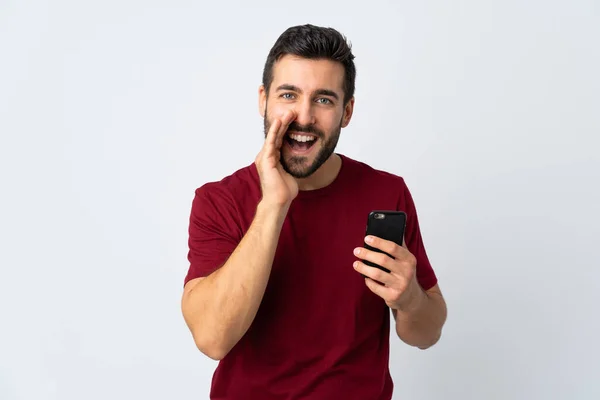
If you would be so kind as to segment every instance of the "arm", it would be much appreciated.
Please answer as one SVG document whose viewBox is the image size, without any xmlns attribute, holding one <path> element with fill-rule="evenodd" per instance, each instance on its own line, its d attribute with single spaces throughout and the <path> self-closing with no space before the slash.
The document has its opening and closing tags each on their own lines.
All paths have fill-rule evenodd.
<svg viewBox="0 0 600 400">
<path fill-rule="evenodd" d="M 256 315 L 268 282 L 277 245 L 284 220 L 291 203 L 298 193 L 298 185 L 294 178 L 283 170 L 280 161 L 283 137 L 290 123 L 295 117 L 295 112 L 289 111 L 279 119 L 275 119 L 271 125 L 263 147 L 255 161 L 260 180 L 262 199 L 259 203 L 253 221 L 245 234 L 222 266 L 206 277 L 193 279 L 186 284 L 182 298 L 182 312 L 198 349 L 211 358 L 219 361 L 232 349 L 248 330 Z M 217 252 L 209 240 L 196 245 L 204 252 Z M 221 232 L 217 233 L 212 232 L 208 234 L 210 240 L 217 240 Z"/>
<path fill-rule="evenodd" d="M 447 314 L 447 310 L 445 301 L 438 285 L 437 284 L 429 290 L 425 291 L 415 281 L 415 288 L 412 303 L 403 310 L 391 309 L 396 322 L 396 331 L 399 338 L 408 344 L 423 349 L 427 349 L 437 343 L 441 336 L 442 328 L 446 320 Z"/>
<path fill-rule="evenodd" d="M 222 359 L 244 335 L 253 321 L 263 297 L 269 277 L 279 236 L 287 210 L 285 207 L 271 206 L 260 202 L 255 217 L 249 229 L 225 264 L 207 277 L 192 279 L 185 285 L 182 301 L 182 310 L 186 323 L 192 334 L 198 349 L 211 358 L 217 360 Z"/>
<path fill-rule="evenodd" d="M 401 340 L 410 345 L 424 349 L 428 348 L 435 344 L 441 336 L 441 331 L 446 319 L 447 311 L 445 301 L 437 284 L 427 291 L 423 290 L 418 281 L 416 271 L 416 257 L 404 246 L 399 246 L 393 242 L 374 237 L 368 237 L 364 240 L 372 246 L 385 252 L 380 253 L 361 247 L 355 249 L 355 255 L 362 261 L 356 261 L 354 267 L 357 271 L 366 276 L 365 282 L 369 289 L 382 298 L 391 309 L 396 321 L 396 331 Z M 366 260 L 384 267 L 390 271 L 389 273 L 365 264 L 362 260 Z M 392 255 L 388 257 L 385 253 Z"/>
</svg>

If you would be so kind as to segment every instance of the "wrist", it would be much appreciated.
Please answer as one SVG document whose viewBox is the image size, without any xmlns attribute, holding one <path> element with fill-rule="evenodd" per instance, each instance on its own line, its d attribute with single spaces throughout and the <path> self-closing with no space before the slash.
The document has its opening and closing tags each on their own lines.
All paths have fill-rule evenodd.
<svg viewBox="0 0 600 400">
<path fill-rule="evenodd" d="M 397 311 L 406 314 L 414 314 L 418 312 L 423 306 L 423 305 L 427 300 L 427 294 L 421 287 L 414 277 L 406 293 L 406 298 L 396 307 Z"/>
<path fill-rule="evenodd" d="M 264 218 L 270 220 L 275 219 L 275 220 L 283 222 L 288 211 L 291 203 L 283 204 L 269 201 L 263 198 L 257 205 L 256 216 L 260 218 Z"/>
</svg>

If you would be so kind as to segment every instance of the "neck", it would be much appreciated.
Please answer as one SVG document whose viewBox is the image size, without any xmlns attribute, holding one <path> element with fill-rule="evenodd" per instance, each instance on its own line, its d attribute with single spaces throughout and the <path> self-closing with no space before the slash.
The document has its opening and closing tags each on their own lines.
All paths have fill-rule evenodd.
<svg viewBox="0 0 600 400">
<path fill-rule="evenodd" d="M 306 191 L 320 189 L 329 185 L 335 180 L 341 168 L 342 162 L 341 157 L 334 152 L 327 160 L 314 174 L 307 178 L 297 179 L 296 180 L 301 191 Z"/>
</svg>

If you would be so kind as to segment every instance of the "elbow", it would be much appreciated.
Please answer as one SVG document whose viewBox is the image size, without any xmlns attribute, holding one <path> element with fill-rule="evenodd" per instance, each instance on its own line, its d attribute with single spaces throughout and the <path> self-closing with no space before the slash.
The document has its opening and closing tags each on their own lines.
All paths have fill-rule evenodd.
<svg viewBox="0 0 600 400">
<path fill-rule="evenodd" d="M 440 341 L 442 332 L 439 330 L 436 332 L 422 332 L 411 331 L 409 332 L 397 330 L 396 332 L 398 336 L 403 342 L 412 347 L 417 348 L 421 350 L 426 350 L 434 346 Z"/>
<path fill-rule="evenodd" d="M 432 344 L 425 344 L 417 345 L 417 348 L 421 350 L 427 350 L 435 345 L 435 343 L 430 343 Z"/>
<path fill-rule="evenodd" d="M 199 350 L 205 355 L 211 359 L 215 361 L 221 361 L 227 354 L 228 353 L 217 348 L 204 348 L 198 347 Z"/>
<path fill-rule="evenodd" d="M 426 350 L 432 347 L 438 343 L 441 337 L 441 331 L 437 333 L 435 337 L 431 338 L 433 339 L 429 341 L 428 342 L 420 344 L 415 347 L 417 347 L 421 350 Z"/>
<path fill-rule="evenodd" d="M 200 336 L 193 334 L 195 344 L 199 351 L 205 355 L 213 360 L 218 361 L 222 360 L 229 352 L 230 349 L 223 343 L 217 340 L 209 340 Z"/>
</svg>

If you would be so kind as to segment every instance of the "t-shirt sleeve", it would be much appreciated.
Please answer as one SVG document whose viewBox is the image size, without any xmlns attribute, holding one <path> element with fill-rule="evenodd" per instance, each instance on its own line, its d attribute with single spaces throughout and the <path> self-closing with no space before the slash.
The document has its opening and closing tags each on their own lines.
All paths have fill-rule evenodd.
<svg viewBox="0 0 600 400">
<path fill-rule="evenodd" d="M 184 281 L 184 286 L 189 280 L 201 277 L 206 277 L 223 265 L 235 249 L 241 239 L 241 232 L 236 214 L 236 207 L 227 192 L 220 188 L 209 184 L 196 189 L 189 220 L 188 259 L 190 265 Z"/>
<path fill-rule="evenodd" d="M 416 270 L 417 279 L 424 290 L 428 290 L 437 283 L 437 277 L 428 258 L 423 241 L 418 219 L 416 208 L 411 193 L 403 180 L 403 192 L 400 199 L 399 210 L 403 211 L 407 214 L 407 218 L 405 234 L 405 242 L 408 249 L 416 258 L 417 263 Z"/>
</svg>

